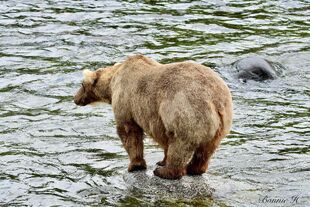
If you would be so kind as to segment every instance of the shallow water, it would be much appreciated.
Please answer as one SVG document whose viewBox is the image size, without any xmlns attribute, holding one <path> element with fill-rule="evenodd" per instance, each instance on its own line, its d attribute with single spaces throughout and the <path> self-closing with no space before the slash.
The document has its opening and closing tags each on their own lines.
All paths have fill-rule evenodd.
<svg viewBox="0 0 310 207">
<path fill-rule="evenodd" d="M 115 1 L 35 1 L 12 1 L 1 1 L 0 8 L 0 205 L 9 206 L 219 206 L 310 206 L 310 119 L 310 0 L 206 1 Z M 82 69 L 94 69 L 112 64 L 134 53 L 143 53 L 163 63 L 185 60 L 193 60 L 213 68 L 225 79 L 232 91 L 234 102 L 234 121 L 231 134 L 226 138 L 212 160 L 208 173 L 195 177 L 186 176 L 179 181 L 166 181 L 153 176 L 152 171 L 155 167 L 155 163 L 163 157 L 163 152 L 150 139 L 145 142 L 145 153 L 149 171 L 136 173 L 127 173 L 127 156 L 116 133 L 110 105 L 79 107 L 74 105 L 72 97 L 79 87 Z M 280 77 L 274 81 L 261 83 L 250 81 L 245 84 L 235 78 L 234 68 L 229 65 L 239 59 L 256 54 L 285 66 Z M 272 204 L 269 199 L 287 199 L 284 203 Z M 292 196 L 298 196 L 297 202 L 293 203 Z"/>
</svg>

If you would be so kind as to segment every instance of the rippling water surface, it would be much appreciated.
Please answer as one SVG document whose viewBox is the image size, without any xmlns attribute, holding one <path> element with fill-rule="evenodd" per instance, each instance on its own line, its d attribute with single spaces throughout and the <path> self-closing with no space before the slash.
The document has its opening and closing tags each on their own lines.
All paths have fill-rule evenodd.
<svg viewBox="0 0 310 207">
<path fill-rule="evenodd" d="M 310 0 L 286 0 L 166 1 L 115 1 L 89 1 L 18 1 L 12 0 L 0 2 L 0 205 L 9 206 L 219 206 L 310 206 L 310 120 Z M 232 91 L 234 102 L 234 124 L 230 135 L 226 138 L 212 160 L 208 173 L 197 177 L 185 177 L 179 181 L 166 181 L 153 176 L 152 172 L 156 162 L 162 158 L 164 152 L 148 139 L 145 143 L 148 172 L 126 173 L 128 161 L 127 156 L 116 133 L 110 105 L 79 107 L 74 105 L 72 97 L 79 87 L 82 69 L 94 69 L 112 64 L 134 53 L 143 53 L 163 63 L 185 60 L 193 60 L 213 68 L 226 80 Z M 229 65 L 238 59 L 256 54 L 285 66 L 282 77 L 270 82 L 252 82 L 242 83 L 235 78 L 234 69 Z M 262 198 L 275 198 L 288 199 L 285 204 L 262 204 Z M 290 204 L 292 196 L 298 196 L 298 203 Z"/>
</svg>

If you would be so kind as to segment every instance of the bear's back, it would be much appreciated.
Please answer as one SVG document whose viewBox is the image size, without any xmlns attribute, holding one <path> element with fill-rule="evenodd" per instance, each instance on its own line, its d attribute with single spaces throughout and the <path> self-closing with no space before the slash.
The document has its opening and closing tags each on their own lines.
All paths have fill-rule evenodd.
<svg viewBox="0 0 310 207">
<path fill-rule="evenodd" d="M 203 96 L 205 92 L 210 95 L 214 95 L 214 93 L 224 93 L 229 91 L 224 81 L 220 78 L 218 74 L 211 69 L 202 65 L 192 62 L 183 62 L 170 64 L 159 66 L 160 70 L 154 77 L 154 82 L 156 82 L 156 86 L 155 90 L 163 90 L 172 95 L 176 93 L 181 90 L 184 91 L 201 93 Z"/>
<path fill-rule="evenodd" d="M 225 111 L 226 106 L 231 107 L 231 98 L 229 90 L 227 86 L 217 73 L 209 68 L 193 62 L 184 62 L 169 64 L 160 64 L 152 60 L 139 56 L 138 58 L 127 61 L 114 79 L 114 86 L 111 91 L 116 94 L 112 97 L 112 103 L 114 109 L 119 109 L 115 114 L 127 111 L 126 115 L 130 116 L 149 134 L 155 134 L 163 129 L 176 134 L 185 133 L 189 136 L 206 137 L 212 137 L 219 126 L 221 121 L 218 115 L 218 111 Z M 117 99 L 116 104 L 113 100 L 113 98 Z M 231 119 L 231 117 L 226 118 Z"/>
</svg>

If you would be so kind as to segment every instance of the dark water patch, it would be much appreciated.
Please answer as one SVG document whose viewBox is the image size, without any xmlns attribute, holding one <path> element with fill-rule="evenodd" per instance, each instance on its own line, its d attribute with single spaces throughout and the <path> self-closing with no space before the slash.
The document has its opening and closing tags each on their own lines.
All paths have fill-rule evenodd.
<svg viewBox="0 0 310 207">
<path fill-rule="evenodd" d="M 281 155 L 290 154 L 308 154 L 310 151 L 310 147 L 288 147 L 290 148 L 285 148 L 281 149 L 274 153 Z"/>
<path fill-rule="evenodd" d="M 12 180 L 18 180 L 18 176 L 13 175 L 5 173 L 1 173 L 0 176 L 0 180 L 9 180 L 7 179 Z"/>
<path fill-rule="evenodd" d="M 69 164 L 79 169 L 83 170 L 87 172 L 87 174 L 94 175 L 99 175 L 105 177 L 112 176 L 114 172 L 113 170 L 109 170 L 99 169 L 94 168 L 89 165 L 85 164 L 80 164 L 72 163 L 74 164 Z"/>
</svg>

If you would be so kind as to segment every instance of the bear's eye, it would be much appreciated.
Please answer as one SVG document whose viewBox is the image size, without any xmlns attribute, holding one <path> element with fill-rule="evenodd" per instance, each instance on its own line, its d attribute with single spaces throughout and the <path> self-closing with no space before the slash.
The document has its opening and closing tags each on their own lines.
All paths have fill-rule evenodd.
<svg viewBox="0 0 310 207">
<path fill-rule="evenodd" d="M 94 87 L 95 87 L 98 81 L 98 79 L 95 79 L 92 85 Z"/>
<path fill-rule="evenodd" d="M 85 88 L 85 87 L 84 83 L 81 84 L 83 88 L 84 93 L 86 91 Z"/>
</svg>

